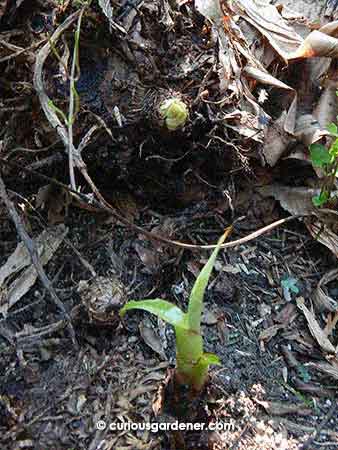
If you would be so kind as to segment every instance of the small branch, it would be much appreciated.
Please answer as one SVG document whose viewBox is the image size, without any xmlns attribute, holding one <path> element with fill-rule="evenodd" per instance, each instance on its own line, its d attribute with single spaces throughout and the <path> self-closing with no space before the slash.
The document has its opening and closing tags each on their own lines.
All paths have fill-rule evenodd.
<svg viewBox="0 0 338 450">
<path fill-rule="evenodd" d="M 40 261 L 35 243 L 30 237 L 26 231 L 21 219 L 14 205 L 8 196 L 4 182 L 0 174 L 0 197 L 3 201 L 15 225 L 18 234 L 26 247 L 31 259 L 32 264 L 33 264 L 41 282 L 49 293 L 54 303 L 61 312 L 64 320 L 68 323 L 67 327 L 73 343 L 76 348 L 78 346 L 73 326 L 72 326 L 70 317 L 63 304 L 57 295 L 55 290 L 47 276 Z"/>
</svg>

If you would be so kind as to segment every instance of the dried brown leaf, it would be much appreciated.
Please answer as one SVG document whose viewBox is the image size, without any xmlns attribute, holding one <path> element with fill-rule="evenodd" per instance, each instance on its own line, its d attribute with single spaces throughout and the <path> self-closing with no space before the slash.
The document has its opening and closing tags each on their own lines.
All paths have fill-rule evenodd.
<svg viewBox="0 0 338 450">
<path fill-rule="evenodd" d="M 163 350 L 163 346 L 162 342 L 160 338 L 153 328 L 153 327 L 149 326 L 147 322 L 143 320 L 139 325 L 139 328 L 140 334 L 144 342 L 155 352 L 159 355 L 160 355 L 162 359 L 166 359 L 166 356 Z"/>
<path fill-rule="evenodd" d="M 277 185 L 265 186 L 258 189 L 259 193 L 265 197 L 269 197 L 271 196 L 278 200 L 283 208 L 290 213 L 294 215 L 302 214 L 307 215 L 313 214 L 315 212 L 315 208 L 312 202 L 312 197 L 320 192 L 313 189 L 297 187 L 298 188 L 290 188 L 282 186 L 275 184 Z"/>
<path fill-rule="evenodd" d="M 332 252 L 338 259 L 338 235 L 331 230 L 327 225 L 317 221 L 313 223 L 309 222 L 305 222 L 308 229 L 312 236 L 332 251 Z"/>
<path fill-rule="evenodd" d="M 284 308 L 279 311 L 275 318 L 275 321 L 281 323 L 286 323 L 290 324 L 294 321 L 298 314 L 296 307 L 293 303 L 288 303 Z"/>
<path fill-rule="evenodd" d="M 309 329 L 312 335 L 322 349 L 326 352 L 331 353 L 335 353 L 335 348 L 325 334 L 324 330 L 320 326 L 315 316 L 305 305 L 303 298 L 299 297 L 296 301 L 298 307 L 303 313 L 307 321 Z"/>
<path fill-rule="evenodd" d="M 338 280 L 338 269 L 334 269 L 324 275 L 319 282 L 317 287 L 313 292 L 311 297 L 315 304 L 319 312 L 334 312 L 338 311 L 338 302 L 324 292 L 323 287 L 327 284 L 334 280 Z"/>
<path fill-rule="evenodd" d="M 336 93 L 338 89 L 338 82 L 336 81 L 329 80 L 325 83 L 325 87 L 321 95 L 318 103 L 314 112 L 315 116 L 322 127 L 327 127 L 327 125 L 333 122 L 336 122 L 336 118 L 338 114 L 338 105 Z"/>
<path fill-rule="evenodd" d="M 324 137 L 331 135 L 327 130 L 322 128 L 316 118 L 311 114 L 300 114 L 297 118 L 295 126 L 294 135 L 298 141 L 302 142 L 307 147 L 312 144 L 319 141 Z"/>
<path fill-rule="evenodd" d="M 140 259 L 144 265 L 146 270 L 150 273 L 157 273 L 159 269 L 160 265 L 160 259 L 158 251 L 154 248 L 152 244 L 147 245 L 149 246 L 142 245 L 144 244 L 140 242 L 135 244 L 135 249 Z"/>
<path fill-rule="evenodd" d="M 302 37 L 295 32 L 282 17 L 276 7 L 266 2 L 251 0 L 235 0 L 233 8 L 237 14 L 241 16 L 255 27 L 262 35 L 266 37 L 269 43 L 284 60 L 288 61 L 290 55 L 297 51 L 297 50 L 303 41 Z"/>
<path fill-rule="evenodd" d="M 269 166 L 274 167 L 286 150 L 287 148 L 294 138 L 290 134 L 285 131 L 285 124 L 287 113 L 285 112 L 268 128 L 265 139 L 264 144 L 263 152 L 264 160 Z"/>
<path fill-rule="evenodd" d="M 9 257 L 7 261 L 1 269 L 0 278 L 1 281 L 7 283 L 5 296 L 0 295 L 1 301 L 0 309 L 5 312 L 20 300 L 29 290 L 34 284 L 38 276 L 36 272 L 35 267 L 31 264 L 26 247 L 19 244 L 13 254 Z M 45 266 L 54 254 L 64 239 L 68 231 L 62 224 L 58 226 L 45 229 L 36 239 L 36 245 L 42 266 Z M 18 275 L 18 276 L 9 282 L 9 278 Z M 21 268 L 25 268 L 22 272 Z"/>
<path fill-rule="evenodd" d="M 302 58 L 323 57 L 338 58 L 338 39 L 335 38 L 324 33 L 319 30 L 315 30 L 306 38 L 294 54 L 289 55 L 289 60 Z"/>
</svg>

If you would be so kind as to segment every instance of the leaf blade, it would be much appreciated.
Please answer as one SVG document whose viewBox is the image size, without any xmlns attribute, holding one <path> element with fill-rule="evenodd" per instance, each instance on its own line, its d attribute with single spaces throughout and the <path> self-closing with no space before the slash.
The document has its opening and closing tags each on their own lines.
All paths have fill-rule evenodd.
<svg viewBox="0 0 338 450">
<path fill-rule="evenodd" d="M 203 268 L 197 278 L 195 282 L 190 295 L 187 315 L 187 319 L 190 329 L 195 331 L 196 333 L 200 333 L 200 328 L 201 318 L 203 306 L 203 300 L 206 288 L 217 257 L 219 251 L 221 246 L 232 230 L 232 226 L 227 228 L 225 232 L 221 237 L 218 242 L 216 247 L 212 253 L 208 261 Z"/>
<path fill-rule="evenodd" d="M 149 300 L 132 301 L 134 300 L 129 301 L 120 311 L 120 315 L 124 316 L 126 312 L 133 309 L 137 309 L 145 311 L 153 314 L 160 318 L 171 325 L 175 327 L 179 327 L 187 329 L 186 319 L 186 315 L 181 309 L 169 302 L 165 300 L 159 299 L 147 299 Z"/>
</svg>

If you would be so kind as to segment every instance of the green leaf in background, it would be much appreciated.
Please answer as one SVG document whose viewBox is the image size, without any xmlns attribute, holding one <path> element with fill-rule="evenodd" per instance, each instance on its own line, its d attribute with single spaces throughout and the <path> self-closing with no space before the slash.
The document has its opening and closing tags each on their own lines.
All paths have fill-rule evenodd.
<svg viewBox="0 0 338 450">
<path fill-rule="evenodd" d="M 307 382 L 311 381 L 311 376 L 308 369 L 303 365 L 302 364 L 298 366 L 297 365 L 297 369 L 296 367 L 299 376 L 305 383 L 309 383 Z"/>
<path fill-rule="evenodd" d="M 337 157 L 338 157 L 338 139 L 336 139 L 334 143 L 331 146 L 329 150 L 329 152 L 333 160 Z"/>
<path fill-rule="evenodd" d="M 323 205 L 328 201 L 329 197 L 329 193 L 325 191 L 324 191 L 319 194 L 319 195 L 312 197 L 312 201 L 314 205 L 318 207 Z"/>
<path fill-rule="evenodd" d="M 334 123 L 332 123 L 328 125 L 327 129 L 332 135 L 337 136 L 338 136 L 338 128 L 336 124 Z"/>
<path fill-rule="evenodd" d="M 283 294 L 286 301 L 291 301 L 292 297 L 292 293 L 297 294 L 299 293 L 299 289 L 297 285 L 298 280 L 295 278 L 291 277 L 287 277 L 281 281 L 281 286 L 283 290 Z"/>
<path fill-rule="evenodd" d="M 311 144 L 310 147 L 310 152 L 311 160 L 314 166 L 317 167 L 322 167 L 327 164 L 330 164 L 332 160 L 332 157 L 325 146 L 321 144 Z"/>
</svg>

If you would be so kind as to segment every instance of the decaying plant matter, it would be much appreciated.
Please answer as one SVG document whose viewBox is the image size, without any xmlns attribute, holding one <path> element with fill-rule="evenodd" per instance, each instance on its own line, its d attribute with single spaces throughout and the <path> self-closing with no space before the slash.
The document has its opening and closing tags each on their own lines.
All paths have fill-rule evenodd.
<svg viewBox="0 0 338 450">
<path fill-rule="evenodd" d="M 337 427 L 316 432 L 319 417 L 324 422 L 333 418 L 337 372 L 337 276 L 338 238 L 336 203 L 337 140 L 337 120 L 337 21 L 332 21 L 336 0 L 328 0 L 324 16 L 325 0 L 298 0 L 315 16 L 304 19 L 305 11 L 290 11 L 291 0 L 93 0 L 59 1 L 0 0 L 0 166 L 1 228 L 0 251 L 0 448 L 60 448 L 95 449 L 106 444 L 112 448 L 185 450 L 226 448 L 298 450 L 301 441 L 310 446 L 336 439 Z M 234 433 L 189 432 L 167 435 L 143 431 L 114 433 L 95 427 L 94 420 L 151 422 L 155 415 L 155 421 L 205 423 L 236 419 Z M 233 241 L 214 243 L 230 222 L 234 226 Z M 199 250 L 214 250 L 207 264 Z M 317 209 L 311 199 L 323 190 L 317 201 L 326 207 Z M 205 290 L 214 266 L 215 275 L 206 296 Z M 215 260 L 220 249 L 228 249 L 221 259 Z M 208 377 L 210 365 L 222 363 Z M 17 245 L 13 221 L 22 241 Z M 57 224 L 59 234 L 54 239 L 52 224 Z M 156 300 L 125 301 L 129 298 Z"/>
</svg>

